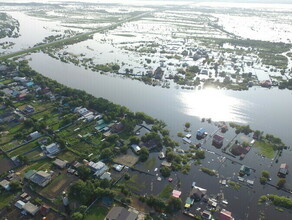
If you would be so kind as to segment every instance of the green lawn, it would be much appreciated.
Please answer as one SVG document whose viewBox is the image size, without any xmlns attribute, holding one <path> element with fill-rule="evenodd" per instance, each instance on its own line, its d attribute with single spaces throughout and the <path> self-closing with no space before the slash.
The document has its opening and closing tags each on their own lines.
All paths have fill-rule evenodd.
<svg viewBox="0 0 292 220">
<path fill-rule="evenodd" d="M 61 152 L 61 153 L 57 155 L 57 159 L 58 158 L 62 160 L 65 160 L 69 162 L 75 161 L 78 157 L 79 156 L 70 151 L 65 151 Z"/>
<path fill-rule="evenodd" d="M 161 192 L 160 191 L 159 197 L 166 199 L 167 199 L 171 196 L 173 189 L 173 188 L 169 183 L 168 186 L 167 184 Z"/>
<path fill-rule="evenodd" d="M 260 152 L 260 153 L 269 158 L 273 158 L 275 154 L 275 152 L 272 144 L 262 141 L 256 141 L 254 145 L 254 147 L 258 148 Z"/>
<path fill-rule="evenodd" d="M 52 164 L 52 160 L 48 158 L 42 160 L 40 160 L 31 164 L 22 171 L 22 175 L 23 175 L 29 170 L 37 170 L 37 171 L 41 170 L 45 171 L 46 170 L 51 170 Z"/>
<path fill-rule="evenodd" d="M 108 208 L 104 207 L 99 207 L 95 205 L 88 211 L 88 212 L 85 217 L 84 220 L 104 220 L 104 219 L 107 214 L 109 210 Z"/>
<path fill-rule="evenodd" d="M 157 158 L 153 157 L 149 159 L 145 162 L 144 167 L 149 170 L 154 168 L 156 160 L 156 159 Z"/>
<path fill-rule="evenodd" d="M 7 205 L 9 205 L 9 202 L 13 199 L 14 195 L 14 194 L 11 193 L 6 191 L 2 191 L 4 192 L 0 192 L 0 210 Z"/>
<path fill-rule="evenodd" d="M 21 146 L 21 147 L 14 150 L 8 153 L 10 157 L 11 157 L 23 154 L 24 153 L 27 151 L 28 151 L 34 148 L 35 147 L 39 146 L 38 142 L 36 141 L 38 140 L 35 140 L 25 145 Z"/>
</svg>

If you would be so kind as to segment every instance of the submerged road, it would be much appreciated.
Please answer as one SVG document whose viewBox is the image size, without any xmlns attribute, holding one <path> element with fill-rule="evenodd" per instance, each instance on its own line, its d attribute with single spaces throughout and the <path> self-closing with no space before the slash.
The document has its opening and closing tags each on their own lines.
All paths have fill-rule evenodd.
<svg viewBox="0 0 292 220">
<path fill-rule="evenodd" d="M 132 21 L 152 13 L 156 11 L 148 11 L 150 12 L 145 12 L 140 14 L 133 17 L 127 18 L 120 21 L 114 24 L 99 28 L 93 31 L 76 35 L 76 36 L 71 37 L 44 44 L 30 48 L 8 54 L 2 55 L 0 56 L 0 60 L 2 60 L 10 58 L 17 56 L 23 55 L 28 53 L 37 51 L 45 48 L 50 47 L 56 46 L 60 44 L 64 44 L 73 40 L 79 40 L 82 38 L 90 36 L 103 31 L 109 30 L 115 28 L 120 25 L 126 22 Z"/>
</svg>

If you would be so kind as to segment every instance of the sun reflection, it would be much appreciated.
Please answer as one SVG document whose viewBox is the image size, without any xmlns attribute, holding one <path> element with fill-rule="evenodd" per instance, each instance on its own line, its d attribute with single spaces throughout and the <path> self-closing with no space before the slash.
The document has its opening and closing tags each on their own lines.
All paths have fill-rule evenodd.
<svg viewBox="0 0 292 220">
<path fill-rule="evenodd" d="M 230 121 L 242 123 L 247 123 L 247 116 L 242 113 L 242 109 L 248 104 L 246 101 L 235 98 L 230 96 L 225 93 L 227 92 L 223 90 L 209 89 L 203 89 L 205 90 L 200 90 L 189 92 L 184 91 L 179 94 L 179 98 L 184 106 L 183 113 L 193 116 L 197 116 L 201 118 L 210 118 L 215 121 Z"/>
</svg>

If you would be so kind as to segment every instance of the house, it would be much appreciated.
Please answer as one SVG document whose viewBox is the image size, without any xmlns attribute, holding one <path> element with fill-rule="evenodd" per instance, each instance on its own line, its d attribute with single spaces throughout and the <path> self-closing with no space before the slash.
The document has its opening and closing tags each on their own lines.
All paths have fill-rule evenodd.
<svg viewBox="0 0 292 220">
<path fill-rule="evenodd" d="M 204 128 L 200 128 L 200 130 L 199 128 L 196 135 L 198 139 L 201 139 L 207 136 L 207 133 L 205 129 Z"/>
<path fill-rule="evenodd" d="M 57 158 L 53 163 L 55 165 L 61 169 L 65 168 L 68 163 L 69 162 L 65 160 L 61 160 Z"/>
<path fill-rule="evenodd" d="M 250 148 L 242 146 L 241 144 L 235 143 L 231 148 L 231 153 L 236 156 L 239 156 L 243 154 L 243 155 L 247 154 L 250 149 Z"/>
<path fill-rule="evenodd" d="M 208 211 L 204 210 L 202 213 L 203 220 L 204 219 L 209 219 L 207 220 L 212 219 L 212 214 Z"/>
<path fill-rule="evenodd" d="M 248 177 L 251 173 L 251 168 L 248 167 L 244 165 L 242 165 L 240 169 L 239 175 L 241 176 L 248 175 Z"/>
<path fill-rule="evenodd" d="M 101 175 L 109 169 L 104 163 L 100 161 L 96 163 L 92 161 L 90 161 L 87 165 L 94 173 L 95 177 L 96 175 L 97 177 Z"/>
<path fill-rule="evenodd" d="M 129 211 L 126 209 L 122 207 L 113 207 L 106 216 L 105 219 L 106 220 L 137 220 L 139 215 L 133 212 Z"/>
<path fill-rule="evenodd" d="M 23 208 L 25 204 L 23 201 L 19 200 L 15 203 L 15 206 L 20 209 L 24 209 Z"/>
<path fill-rule="evenodd" d="M 32 140 L 36 139 L 42 135 L 37 131 L 35 131 L 33 132 L 28 135 L 28 140 Z"/>
<path fill-rule="evenodd" d="M 17 98 L 19 101 L 23 101 L 26 97 L 28 95 L 26 93 L 23 93 L 19 94 Z"/>
<path fill-rule="evenodd" d="M 157 79 L 162 79 L 163 75 L 163 71 L 162 71 L 161 67 L 157 67 L 157 68 L 154 72 L 154 78 Z"/>
<path fill-rule="evenodd" d="M 272 82 L 269 80 L 263 80 L 265 81 L 261 81 L 260 84 L 262 87 L 270 88 L 272 86 Z"/>
<path fill-rule="evenodd" d="M 104 172 L 100 177 L 101 180 L 106 179 L 110 181 L 112 178 L 111 177 L 111 173 L 109 172 Z"/>
<path fill-rule="evenodd" d="M 184 136 L 183 140 L 185 143 L 189 144 L 193 143 L 192 142 L 189 138 L 185 137 Z"/>
<path fill-rule="evenodd" d="M 6 190 L 10 190 L 10 182 L 7 180 L 5 179 L 0 182 L 0 186 L 1 186 Z"/>
<path fill-rule="evenodd" d="M 221 128 L 221 132 L 224 133 L 228 130 L 228 126 L 227 125 L 223 125 Z"/>
<path fill-rule="evenodd" d="M 42 207 L 41 205 L 40 212 L 42 216 L 46 216 L 46 215 L 50 210 L 50 208 L 48 206 L 44 205 Z"/>
<path fill-rule="evenodd" d="M 194 186 L 191 191 L 190 194 L 190 196 L 188 196 L 196 201 L 201 201 L 202 198 L 206 195 L 207 191 L 208 190 L 198 187 Z"/>
<path fill-rule="evenodd" d="M 34 216 L 39 210 L 40 209 L 39 207 L 35 205 L 30 202 L 28 202 L 23 206 L 23 210 L 30 214 Z"/>
<path fill-rule="evenodd" d="M 123 170 L 122 169 L 124 168 L 124 165 L 116 164 L 114 164 L 113 167 L 115 170 L 119 172 Z"/>
<path fill-rule="evenodd" d="M 30 81 L 23 84 L 23 85 L 27 87 L 32 87 L 34 84 L 34 82 Z"/>
<path fill-rule="evenodd" d="M 192 134 L 186 134 L 185 137 L 189 139 L 192 137 Z"/>
<path fill-rule="evenodd" d="M 32 105 L 28 105 L 24 107 L 26 108 L 23 110 L 27 113 L 33 113 L 35 111 L 34 107 L 30 106 Z"/>
<path fill-rule="evenodd" d="M 224 209 L 223 208 L 219 214 L 219 216 L 218 220 L 234 220 L 233 216 L 232 218 L 232 213 L 228 211 L 227 211 Z"/>
<path fill-rule="evenodd" d="M 51 174 L 46 172 L 42 171 L 29 170 L 26 174 L 25 172 L 25 178 L 28 179 L 33 182 L 40 186 L 44 187 L 45 186 L 50 182 L 52 177 L 51 178 Z"/>
<path fill-rule="evenodd" d="M 49 145 L 44 147 L 45 153 L 50 156 L 54 155 L 60 152 L 60 148 L 58 144 L 57 143 L 53 143 Z"/>
<path fill-rule="evenodd" d="M 131 147 L 135 153 L 139 153 L 141 149 L 138 145 L 134 144 L 132 144 Z"/>
<path fill-rule="evenodd" d="M 280 166 L 278 173 L 279 176 L 285 177 L 288 173 L 289 172 L 288 169 L 288 165 L 286 163 L 282 163 Z"/>
<path fill-rule="evenodd" d="M 83 116 L 87 114 L 88 113 L 90 112 L 86 109 L 88 108 L 76 107 L 74 110 L 74 112 L 79 114 Z"/>
<path fill-rule="evenodd" d="M 164 160 L 161 164 L 161 166 L 170 167 L 171 167 L 172 163 L 165 161 Z"/>
<path fill-rule="evenodd" d="M 46 137 L 42 137 L 44 138 L 38 139 L 37 143 L 38 141 L 38 144 L 42 145 L 46 145 L 48 142 L 48 138 Z"/>
<path fill-rule="evenodd" d="M 162 159 L 160 160 L 165 159 L 165 155 L 164 152 L 160 152 L 158 157 L 160 158 L 158 159 Z"/>
<path fill-rule="evenodd" d="M 192 197 L 187 197 L 185 204 L 185 208 L 190 208 L 190 206 L 192 206 L 194 202 L 194 199 L 190 198 Z"/>
<path fill-rule="evenodd" d="M 115 123 L 111 128 L 111 130 L 114 134 L 115 133 L 121 132 L 124 128 L 124 126 L 122 122 L 117 122 L 119 123 Z"/>
<path fill-rule="evenodd" d="M 213 136 L 212 145 L 218 148 L 222 147 L 224 139 L 225 138 L 217 134 L 216 134 Z"/>
<path fill-rule="evenodd" d="M 200 74 L 204 75 L 208 75 L 209 73 L 207 69 L 202 69 L 200 72 Z"/>
<path fill-rule="evenodd" d="M 156 139 L 152 139 L 148 141 L 144 143 L 143 142 L 143 146 L 144 146 L 150 150 L 154 150 L 153 149 L 158 147 L 159 145 L 159 141 L 155 140 Z"/>
</svg>

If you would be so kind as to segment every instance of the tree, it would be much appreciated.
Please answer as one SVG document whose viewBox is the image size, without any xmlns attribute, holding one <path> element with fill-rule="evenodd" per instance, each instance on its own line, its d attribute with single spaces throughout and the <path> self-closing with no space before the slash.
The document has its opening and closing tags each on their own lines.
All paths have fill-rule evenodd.
<svg viewBox="0 0 292 220">
<path fill-rule="evenodd" d="M 163 177 L 167 177 L 170 176 L 171 172 L 171 169 L 165 166 L 162 166 L 160 170 L 161 174 Z"/>
<path fill-rule="evenodd" d="M 267 178 L 262 176 L 261 178 L 260 176 L 260 182 L 262 185 L 266 184 L 267 180 Z"/>
<path fill-rule="evenodd" d="M 184 136 L 182 132 L 179 132 L 178 131 L 177 136 L 183 138 L 181 137 L 185 137 Z"/>
<path fill-rule="evenodd" d="M 283 188 L 286 182 L 287 181 L 283 178 L 280 178 L 277 184 L 278 188 Z"/>
<path fill-rule="evenodd" d="M 10 185 L 10 190 L 14 192 L 20 190 L 21 188 L 21 186 L 19 182 L 14 180 L 15 181 L 11 181 L 9 185 Z"/>
<path fill-rule="evenodd" d="M 137 144 L 138 145 L 140 141 L 140 139 L 139 138 L 135 136 L 131 136 L 129 140 L 130 140 L 130 144 Z"/>
<path fill-rule="evenodd" d="M 140 151 L 139 154 L 140 154 L 139 157 L 140 161 L 144 162 L 148 159 L 149 155 L 149 149 L 144 146 L 143 146 Z"/>
<path fill-rule="evenodd" d="M 190 128 L 190 124 L 191 125 L 188 121 L 187 123 L 186 121 L 185 126 L 187 129 Z"/>
<path fill-rule="evenodd" d="M 86 180 L 91 176 L 91 172 L 90 168 L 89 168 L 84 165 L 83 165 L 79 167 L 78 166 L 77 172 L 78 170 L 78 174 L 81 179 Z"/>
<path fill-rule="evenodd" d="M 79 180 L 72 184 L 72 185 L 69 190 L 69 199 L 75 200 L 81 203 L 82 204 L 87 204 L 93 200 L 94 198 L 95 193 L 94 190 L 94 186 L 92 182 L 90 181 L 86 181 L 86 182 L 82 180 Z"/>
<path fill-rule="evenodd" d="M 170 212 L 176 211 L 181 209 L 182 205 L 183 204 L 181 199 L 179 198 L 172 197 L 168 200 L 167 209 Z"/>
<path fill-rule="evenodd" d="M 82 216 L 84 215 L 79 212 L 74 212 L 71 217 L 72 220 L 82 220 L 84 216 Z"/>
<path fill-rule="evenodd" d="M 106 159 L 110 158 L 113 154 L 113 152 L 110 148 L 106 148 L 102 150 L 100 156 L 102 159 Z"/>
<path fill-rule="evenodd" d="M 89 208 L 87 206 L 83 205 L 81 205 L 78 210 L 79 210 L 80 213 L 84 214 L 86 209 Z"/>
<path fill-rule="evenodd" d="M 27 156 L 23 155 L 20 155 L 17 157 L 22 164 L 27 164 L 29 161 Z"/>
<path fill-rule="evenodd" d="M 268 179 L 270 178 L 269 172 L 267 170 L 263 170 L 262 173 L 262 177 L 266 177 L 264 178 Z"/>
</svg>

